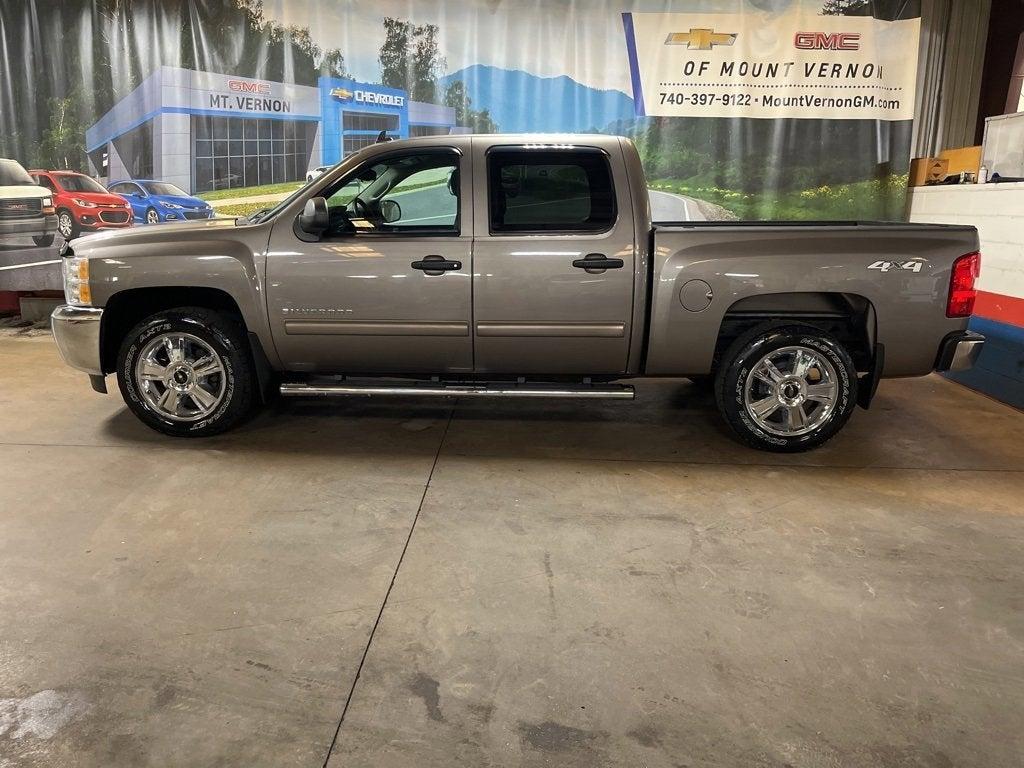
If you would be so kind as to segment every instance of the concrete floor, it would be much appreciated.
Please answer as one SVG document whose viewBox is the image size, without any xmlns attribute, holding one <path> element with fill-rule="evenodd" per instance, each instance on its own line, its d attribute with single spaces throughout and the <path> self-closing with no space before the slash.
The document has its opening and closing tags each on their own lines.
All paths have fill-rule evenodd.
<svg viewBox="0 0 1024 768">
<path fill-rule="evenodd" d="M 743 449 L 725 436 L 708 400 L 683 383 L 643 384 L 637 403 L 284 402 L 233 434 L 200 443 L 165 439 L 139 425 L 116 396 L 95 395 L 85 378 L 60 365 L 50 339 L 0 339 L 0 768 L 31 766 L 725 766 L 999 767 L 1021 765 L 1024 736 L 1024 415 L 936 377 L 884 383 L 872 411 L 858 411 L 843 434 L 819 452 L 784 458 Z"/>
</svg>

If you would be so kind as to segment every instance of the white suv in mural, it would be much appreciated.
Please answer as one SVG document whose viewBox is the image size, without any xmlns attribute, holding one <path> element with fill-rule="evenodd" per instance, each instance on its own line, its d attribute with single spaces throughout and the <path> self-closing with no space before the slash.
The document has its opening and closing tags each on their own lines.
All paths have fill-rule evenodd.
<svg viewBox="0 0 1024 768">
<path fill-rule="evenodd" d="M 51 191 L 38 185 L 17 161 L 0 158 L 0 237 L 15 236 L 31 236 L 36 245 L 42 247 L 50 246 L 53 242 L 57 224 Z"/>
</svg>

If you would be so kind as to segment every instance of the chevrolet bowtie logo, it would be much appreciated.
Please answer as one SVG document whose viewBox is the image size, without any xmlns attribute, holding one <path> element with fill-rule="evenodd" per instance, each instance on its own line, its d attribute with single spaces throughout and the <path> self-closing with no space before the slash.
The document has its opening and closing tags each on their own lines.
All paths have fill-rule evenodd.
<svg viewBox="0 0 1024 768">
<path fill-rule="evenodd" d="M 354 95 L 352 91 L 342 88 L 335 88 L 330 91 L 331 96 L 340 100 L 345 101 L 352 99 Z"/>
<path fill-rule="evenodd" d="M 665 45 L 686 45 L 688 49 L 705 50 L 710 50 L 716 45 L 733 45 L 737 37 L 737 33 L 716 33 L 713 29 L 703 28 L 692 28 L 686 33 L 670 33 L 665 41 Z"/>
</svg>

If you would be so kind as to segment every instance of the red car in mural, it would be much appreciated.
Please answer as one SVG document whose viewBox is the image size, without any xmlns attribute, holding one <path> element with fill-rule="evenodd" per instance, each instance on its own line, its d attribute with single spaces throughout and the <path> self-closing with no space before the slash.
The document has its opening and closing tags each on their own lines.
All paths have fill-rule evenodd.
<svg viewBox="0 0 1024 768">
<path fill-rule="evenodd" d="M 57 217 L 57 229 L 66 241 L 85 232 L 132 227 L 133 219 L 130 205 L 122 196 L 111 193 L 93 179 L 81 173 L 66 171 L 31 170 L 30 174 L 38 185 L 52 190 Z"/>
</svg>

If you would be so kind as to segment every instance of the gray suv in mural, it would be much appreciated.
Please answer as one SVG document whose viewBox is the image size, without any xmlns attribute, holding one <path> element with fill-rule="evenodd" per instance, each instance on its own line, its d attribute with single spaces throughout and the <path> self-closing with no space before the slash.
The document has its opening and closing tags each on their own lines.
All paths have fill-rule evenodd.
<svg viewBox="0 0 1024 768">
<path fill-rule="evenodd" d="M 114 373 L 126 404 L 145 424 L 168 435 L 205 436 L 233 427 L 273 395 L 633 399 L 633 378 L 686 377 L 713 388 L 723 419 L 750 446 L 773 451 L 799 451 L 822 444 L 842 428 L 856 406 L 868 407 L 882 377 L 917 376 L 972 366 L 985 340 L 967 329 L 980 262 L 974 227 L 854 222 L 654 222 L 637 148 L 625 138 L 601 135 L 428 137 L 373 145 L 350 156 L 271 209 L 250 216 L 101 234 L 70 242 L 63 253 L 66 301 L 53 315 L 55 338 L 66 363 L 89 374 L 96 391 L 106 392 L 105 376 Z"/>
</svg>

